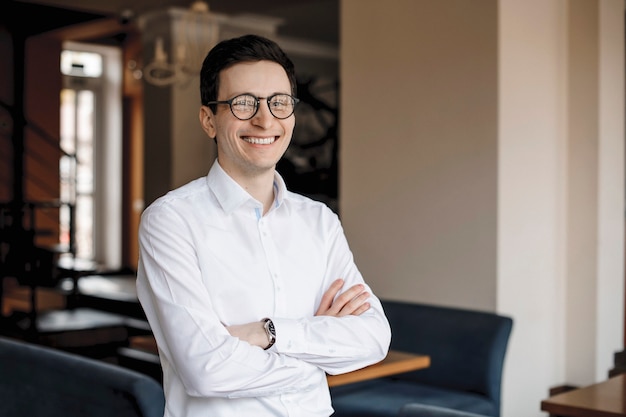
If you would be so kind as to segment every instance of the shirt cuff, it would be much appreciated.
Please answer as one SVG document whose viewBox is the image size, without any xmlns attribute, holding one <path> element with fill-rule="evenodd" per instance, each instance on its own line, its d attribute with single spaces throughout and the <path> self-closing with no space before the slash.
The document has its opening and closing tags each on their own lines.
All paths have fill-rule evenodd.
<svg viewBox="0 0 626 417">
<path fill-rule="evenodd" d="M 305 322 L 301 320 L 286 319 L 276 318 L 272 318 L 276 333 L 276 343 L 269 349 L 282 353 L 306 352 L 308 345 L 307 339 L 305 335 Z"/>
</svg>

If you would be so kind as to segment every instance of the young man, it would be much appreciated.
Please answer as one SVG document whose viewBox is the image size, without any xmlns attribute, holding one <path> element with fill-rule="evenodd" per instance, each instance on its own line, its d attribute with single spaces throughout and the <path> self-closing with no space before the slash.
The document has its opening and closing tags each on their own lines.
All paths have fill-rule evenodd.
<svg viewBox="0 0 626 417">
<path fill-rule="evenodd" d="M 217 142 L 217 158 L 207 176 L 191 182 L 159 198 L 143 212 L 140 230 L 140 255 L 137 280 L 138 294 L 158 344 L 163 370 L 167 417 L 330 416 L 333 411 L 325 374 L 345 373 L 377 362 L 385 357 L 390 343 L 390 327 L 379 302 L 364 281 L 353 260 L 338 217 L 325 205 L 289 191 L 275 167 L 289 145 L 295 123 L 295 76 L 293 64 L 274 42 L 253 34 L 221 42 L 209 52 L 202 66 L 200 124 L 209 137 Z"/>
</svg>

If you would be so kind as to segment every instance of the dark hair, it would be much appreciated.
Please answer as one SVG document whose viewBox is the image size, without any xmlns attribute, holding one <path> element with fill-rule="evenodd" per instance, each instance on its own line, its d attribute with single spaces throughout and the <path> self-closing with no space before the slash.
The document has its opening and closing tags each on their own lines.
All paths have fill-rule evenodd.
<svg viewBox="0 0 626 417">
<path fill-rule="evenodd" d="M 200 75 L 200 90 L 201 102 L 204 106 L 208 102 L 217 100 L 217 96 L 219 89 L 219 75 L 221 71 L 235 64 L 242 62 L 250 62 L 266 60 L 278 63 L 285 69 L 291 86 L 291 94 L 296 96 L 296 82 L 295 69 L 293 63 L 277 43 L 269 39 L 256 35 L 245 35 L 240 37 L 221 41 L 209 51 L 203 62 Z M 212 112 L 216 112 L 215 105 L 211 105 Z"/>
</svg>

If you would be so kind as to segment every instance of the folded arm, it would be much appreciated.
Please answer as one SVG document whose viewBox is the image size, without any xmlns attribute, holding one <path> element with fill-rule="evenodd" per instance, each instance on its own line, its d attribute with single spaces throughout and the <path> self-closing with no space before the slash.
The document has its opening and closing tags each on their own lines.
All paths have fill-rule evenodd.
<svg viewBox="0 0 626 417">
<path fill-rule="evenodd" d="M 356 284 L 343 293 L 337 296 L 344 284 L 344 280 L 339 278 L 333 282 L 329 289 L 324 294 L 321 302 L 314 316 L 320 316 L 341 317 L 349 315 L 359 316 L 370 308 L 368 301 L 370 294 L 364 289 L 364 285 L 360 284 Z M 262 321 L 259 321 L 251 323 L 227 326 L 226 327 L 230 335 L 246 341 L 252 345 L 260 347 L 265 349 L 270 343 Z"/>
</svg>

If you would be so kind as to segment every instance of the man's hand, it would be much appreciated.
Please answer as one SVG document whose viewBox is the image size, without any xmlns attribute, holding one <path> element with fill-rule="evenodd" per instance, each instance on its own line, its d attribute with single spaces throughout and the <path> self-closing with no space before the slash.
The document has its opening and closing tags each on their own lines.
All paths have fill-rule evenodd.
<svg viewBox="0 0 626 417">
<path fill-rule="evenodd" d="M 252 345 L 255 345 L 264 348 L 268 346 L 269 342 L 267 335 L 265 331 L 263 322 L 259 321 L 250 323 L 238 325 L 225 326 L 228 331 L 231 335 L 240 339 L 246 341 Z"/>
<path fill-rule="evenodd" d="M 369 309 L 371 305 L 365 301 L 369 298 L 370 294 L 364 291 L 364 286 L 360 284 L 355 285 L 334 299 L 344 285 L 343 279 L 338 279 L 333 282 L 329 288 L 324 294 L 317 310 L 314 316 L 320 316 L 324 315 L 329 316 L 340 317 L 348 315 L 360 315 Z"/>
</svg>

